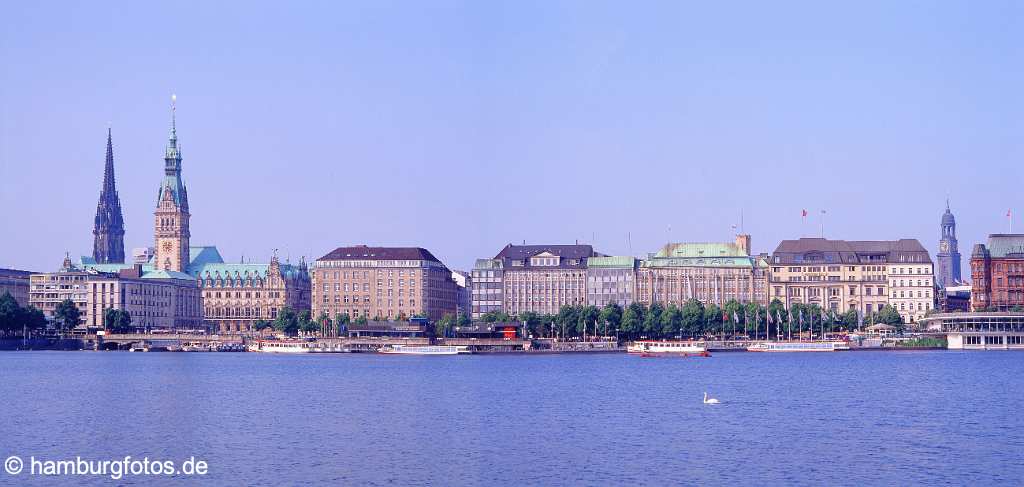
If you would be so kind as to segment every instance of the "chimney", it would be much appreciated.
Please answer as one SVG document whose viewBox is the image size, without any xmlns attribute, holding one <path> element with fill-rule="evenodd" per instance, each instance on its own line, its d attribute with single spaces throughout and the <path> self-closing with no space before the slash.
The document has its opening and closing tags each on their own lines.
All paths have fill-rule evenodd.
<svg viewBox="0 0 1024 487">
<path fill-rule="evenodd" d="M 748 234 L 737 234 L 736 237 L 736 244 L 737 248 L 741 250 L 745 255 L 750 256 L 752 251 L 751 244 L 751 236 Z"/>
</svg>

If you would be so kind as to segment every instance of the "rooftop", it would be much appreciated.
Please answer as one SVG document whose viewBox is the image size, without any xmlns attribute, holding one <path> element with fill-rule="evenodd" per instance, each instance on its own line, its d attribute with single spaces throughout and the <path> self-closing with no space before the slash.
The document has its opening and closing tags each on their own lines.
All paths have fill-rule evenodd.
<svg viewBox="0 0 1024 487">
<path fill-rule="evenodd" d="M 776 264 L 803 264 L 808 263 L 827 264 L 904 263 L 932 263 L 928 252 L 917 239 L 904 239 L 888 241 L 858 241 L 832 240 L 821 238 L 801 238 L 797 240 L 783 240 L 772 254 L 772 262 Z"/>
<path fill-rule="evenodd" d="M 438 259 L 427 250 L 419 247 L 371 247 L 362 245 L 347 247 L 339 247 L 326 255 L 318 259 L 318 261 L 331 260 L 416 260 L 431 261 L 441 263 Z"/>
</svg>

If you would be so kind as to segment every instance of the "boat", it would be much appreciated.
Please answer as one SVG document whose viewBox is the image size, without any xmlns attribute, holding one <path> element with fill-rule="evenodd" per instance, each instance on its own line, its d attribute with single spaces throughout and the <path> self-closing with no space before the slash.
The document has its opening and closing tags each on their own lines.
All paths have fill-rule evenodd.
<svg viewBox="0 0 1024 487">
<path fill-rule="evenodd" d="M 828 352 L 849 350 L 849 346 L 848 342 L 842 341 L 810 341 L 806 342 L 762 342 L 747 347 L 747 351 L 754 352 Z"/>
<path fill-rule="evenodd" d="M 421 346 L 399 345 L 387 345 L 378 349 L 378 353 L 387 354 L 426 355 L 447 355 L 466 354 L 470 353 L 467 346 L 449 346 L 443 345 Z"/>
<path fill-rule="evenodd" d="M 304 341 L 282 340 L 258 340 L 248 346 L 248 351 L 252 352 L 273 353 L 309 353 L 311 344 L 312 343 Z"/>
<path fill-rule="evenodd" d="M 704 343 L 689 341 L 666 341 L 642 340 L 630 343 L 627 347 L 627 352 L 631 354 L 638 354 L 643 357 L 655 357 L 669 355 L 678 355 L 686 357 L 692 356 L 711 357 Z"/>
</svg>

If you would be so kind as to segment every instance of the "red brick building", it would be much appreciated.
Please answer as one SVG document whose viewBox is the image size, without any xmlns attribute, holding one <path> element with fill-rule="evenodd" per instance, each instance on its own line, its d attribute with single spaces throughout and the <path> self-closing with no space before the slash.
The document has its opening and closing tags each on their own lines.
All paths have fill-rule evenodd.
<svg viewBox="0 0 1024 487">
<path fill-rule="evenodd" d="M 1018 307 L 1024 307 L 1024 234 L 990 234 L 987 244 L 975 244 L 971 257 L 971 271 L 972 277 L 971 308 L 976 311 L 991 309 L 1005 311 Z"/>
</svg>

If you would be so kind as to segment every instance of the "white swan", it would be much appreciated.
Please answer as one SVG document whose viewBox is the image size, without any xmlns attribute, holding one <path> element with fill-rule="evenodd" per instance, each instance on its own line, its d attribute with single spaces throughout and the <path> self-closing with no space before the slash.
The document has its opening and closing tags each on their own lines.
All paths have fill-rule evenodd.
<svg viewBox="0 0 1024 487">
<path fill-rule="evenodd" d="M 705 392 L 704 395 L 703 403 L 706 404 L 720 404 L 720 400 L 713 398 L 709 398 L 707 392 Z"/>
</svg>

